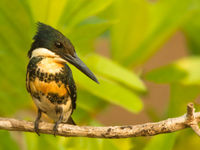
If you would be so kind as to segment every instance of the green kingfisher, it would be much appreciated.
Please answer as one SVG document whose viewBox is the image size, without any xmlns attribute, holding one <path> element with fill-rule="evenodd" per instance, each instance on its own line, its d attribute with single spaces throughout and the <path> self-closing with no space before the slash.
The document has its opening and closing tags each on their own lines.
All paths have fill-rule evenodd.
<svg viewBox="0 0 200 150">
<path fill-rule="evenodd" d="M 28 56 L 30 60 L 28 66 L 27 65 L 26 84 L 27 90 L 30 94 L 34 102 L 37 107 L 38 111 L 37 117 L 35 121 L 34 128 L 35 132 L 39 135 L 39 124 L 42 113 L 46 114 L 50 118 L 55 122 L 53 129 L 54 135 L 56 135 L 58 125 L 61 123 L 75 124 L 71 116 L 73 111 L 76 107 L 76 100 L 77 96 L 76 87 L 72 74 L 72 72 L 68 64 L 69 63 L 73 65 L 94 81 L 99 83 L 95 76 L 76 54 L 74 47 L 68 38 L 65 37 L 62 33 L 48 25 L 39 22 L 37 25 L 38 26 L 36 35 L 33 38 L 33 42 L 29 51 L 28 52 Z"/>
</svg>

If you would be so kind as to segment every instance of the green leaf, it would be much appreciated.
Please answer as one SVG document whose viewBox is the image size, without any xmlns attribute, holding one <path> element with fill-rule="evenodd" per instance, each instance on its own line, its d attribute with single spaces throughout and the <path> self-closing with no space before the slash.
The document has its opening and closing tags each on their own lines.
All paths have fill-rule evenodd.
<svg viewBox="0 0 200 150">
<path fill-rule="evenodd" d="M 81 2 L 79 5 L 75 5 L 75 10 L 74 8 L 73 10 L 74 6 L 72 6 L 72 13 L 74 11 L 71 16 L 66 18 L 63 16 L 62 20 L 60 21 L 63 23 L 65 22 L 68 27 L 68 31 L 70 31 L 75 26 L 84 20 L 92 16 L 94 16 L 107 8 L 111 4 L 113 0 L 98 0 L 87 2 L 89 1 L 84 0 L 84 2 Z M 72 5 L 69 5 L 67 8 L 71 9 L 71 8 L 68 7 Z M 74 3 L 69 3 L 73 5 L 74 5 Z M 62 14 L 64 15 L 66 13 Z M 81 9 L 76 9 L 79 8 Z"/>
<path fill-rule="evenodd" d="M 189 102 L 193 102 L 198 98 L 200 91 L 200 86 L 192 85 L 184 85 L 175 83 L 170 85 L 170 99 L 166 117 L 168 118 L 175 117 L 182 115 L 186 112 L 187 106 L 187 105 Z M 195 133 L 191 130 L 183 130 L 178 133 L 176 145 L 175 145 L 174 149 L 179 150 L 191 148 L 189 149 L 198 149 L 198 139 Z M 185 142 L 186 141 L 188 142 Z"/>
<path fill-rule="evenodd" d="M 37 137 L 39 136 L 33 133 L 29 133 L 25 132 L 24 134 L 25 142 L 26 140 L 27 149 L 30 150 L 34 150 L 38 149 L 38 138 Z"/>
<path fill-rule="evenodd" d="M 0 30 L 2 30 L 1 35 L 2 33 L 5 38 L 5 36 L 9 36 L 8 39 L 9 42 L 10 40 L 11 39 L 16 38 L 16 41 L 8 44 L 17 44 L 18 46 L 22 43 L 21 47 L 26 46 L 26 42 L 30 42 L 29 38 L 28 37 L 32 34 L 30 34 L 32 30 L 31 28 L 32 26 L 32 17 L 29 11 L 29 9 L 26 5 L 26 2 L 17 0 L 13 0 L 12 3 L 12 5 L 10 5 L 10 2 L 5 0 L 1 0 L 0 11 L 0 20 L 5 23 L 2 23 L 0 26 L 1 27 Z M 24 32 L 24 28 L 25 29 L 30 32 Z M 8 35 L 6 34 L 8 31 Z M 9 31 L 10 28 L 11 31 Z M 15 14 L 14 16 L 12 15 Z M 6 28 L 7 30 L 5 30 Z M 10 34 L 11 33 L 13 34 Z"/>
<path fill-rule="evenodd" d="M 174 147 L 174 150 L 187 150 L 185 149 L 198 150 L 199 148 L 199 137 L 197 136 L 196 135 L 192 129 L 187 129 L 189 130 L 185 130 L 181 131 L 181 135 L 180 133 L 179 136 L 176 138 L 178 139 Z"/>
<path fill-rule="evenodd" d="M 112 21 L 98 20 L 100 21 L 94 22 L 95 21 L 85 23 L 78 26 L 72 30 L 65 34 L 71 39 L 71 40 L 75 46 L 76 47 L 76 51 L 84 55 L 90 52 L 95 50 L 95 48 L 94 46 L 96 38 L 106 31 L 113 23 Z M 64 34 L 66 32 L 67 32 L 67 26 L 65 27 L 63 27 Z"/>
<path fill-rule="evenodd" d="M 16 149 L 14 150 L 19 150 L 19 147 L 16 142 L 12 137 L 8 131 L 5 131 L 1 130 L 0 133 L 1 142 L 0 143 L 0 150 L 11 150 Z"/>
<path fill-rule="evenodd" d="M 67 140 L 67 138 L 61 137 L 57 137 L 55 138 L 54 136 L 45 134 L 41 134 L 41 136 L 39 136 L 35 133 L 24 133 L 24 135 L 26 142 L 27 149 L 32 150 L 37 150 L 35 149 L 40 150 L 47 149 L 52 150 L 50 149 L 57 150 L 65 149 L 65 144 Z"/>
<path fill-rule="evenodd" d="M 82 124 L 89 125 L 91 121 L 95 119 L 94 116 L 96 116 L 95 114 L 90 112 L 90 110 L 88 110 L 80 104 L 81 105 L 78 105 L 77 106 L 76 110 L 73 112 L 72 117 L 76 124 L 80 124 L 80 125 Z M 79 103 L 80 98 L 81 99 L 83 100 L 86 98 L 84 97 L 79 97 L 77 101 L 77 105 Z M 92 111 L 94 111 L 93 109 Z"/>
<path fill-rule="evenodd" d="M 33 15 L 34 19 L 35 22 L 40 21 L 48 24 L 53 26 L 57 25 L 58 22 L 60 18 L 63 13 L 65 6 L 67 2 L 67 0 L 59 0 L 59 2 L 52 0 L 42 0 L 44 1 L 36 0 L 29 0 L 29 3 L 31 11 Z"/>
<path fill-rule="evenodd" d="M 77 106 L 78 106 L 88 112 L 92 114 L 93 115 L 97 113 L 102 109 L 106 107 L 106 103 L 100 99 L 101 98 L 95 96 L 84 90 L 78 89 L 77 95 L 78 99 L 77 102 Z"/>
<path fill-rule="evenodd" d="M 187 72 L 186 72 L 182 69 L 175 63 L 173 64 L 172 64 L 162 67 L 155 69 L 149 72 L 145 75 L 145 78 L 150 81 L 152 81 L 158 83 L 171 83 L 180 81 L 182 79 L 187 76 Z"/>
<path fill-rule="evenodd" d="M 0 98 L 3 104 L 0 113 L 4 115 L 9 115 L 28 105 L 31 101 L 29 103 L 25 87 L 25 67 L 27 62 L 26 59 L 26 55 L 27 51 L 30 47 L 32 36 L 32 29 L 33 21 L 32 15 L 28 6 L 27 1 L 23 1 L 13 0 L 11 5 L 7 0 L 2 0 L 0 7 L 0 23 L 1 21 L 0 30 L 1 33 L 0 38 L 0 51 L 3 53 L 0 57 L 1 61 L 0 66 L 0 73 L 1 71 L 0 78 Z M 26 30 L 28 32 L 23 32 Z"/>
<path fill-rule="evenodd" d="M 146 36 L 139 46 L 137 47 L 129 57 L 124 59 L 125 65 L 131 65 L 129 64 L 135 65 L 143 63 L 145 61 L 155 53 L 166 40 L 167 39 L 186 21 L 191 15 L 195 8 L 191 7 L 193 6 L 193 2 L 190 1 L 192 0 L 183 0 L 185 1 L 179 0 L 174 1 L 172 0 L 162 0 L 164 1 L 160 1 L 155 5 L 150 6 L 150 10 L 149 14 L 150 14 L 149 19 L 152 20 L 150 23 L 148 32 Z"/>
<path fill-rule="evenodd" d="M 200 70 L 196 68 L 199 68 L 200 66 L 200 57 L 188 57 L 175 62 L 175 63 L 156 69 L 146 74 L 146 79 L 159 83 L 171 83 L 175 82 L 180 83 L 187 85 L 200 85 Z"/>
<path fill-rule="evenodd" d="M 87 3 L 87 0 L 67 0 L 67 2 L 64 9 L 62 16 L 61 16 L 59 21 L 59 25 L 68 24 L 70 19 L 74 17 L 73 16 L 77 14 L 81 8 L 82 9 Z"/>
<path fill-rule="evenodd" d="M 200 93 L 200 85 L 187 85 L 179 84 L 175 83 L 177 84 L 171 84 L 170 87 L 170 97 L 169 106 L 167 114 L 167 117 L 176 117 L 180 115 L 183 115 L 186 111 L 186 107 L 189 102 L 194 102 L 194 100 L 196 100 Z"/>
<path fill-rule="evenodd" d="M 122 141 L 120 141 L 120 145 L 118 142 L 118 145 L 113 143 L 113 140 L 105 139 L 103 139 L 101 149 L 104 150 L 120 150 L 120 146 L 122 145 Z M 123 147 L 121 148 L 125 149 L 125 147 Z M 129 143 L 128 144 L 129 146 Z"/>
<path fill-rule="evenodd" d="M 200 36 L 199 38 L 200 30 L 200 12 L 199 15 L 193 17 L 184 27 L 184 33 L 185 33 L 189 48 L 189 52 L 192 54 L 198 54 L 199 56 L 200 52 L 199 50 L 200 48 Z"/>
<path fill-rule="evenodd" d="M 127 1 L 121 0 L 115 0 L 112 8 L 113 10 L 113 15 L 117 21 L 113 26 L 111 29 L 111 38 L 112 58 L 116 60 L 121 62 L 122 61 L 130 55 L 133 51 L 141 42 L 144 38 L 145 36 L 148 19 L 148 6 L 146 1 L 144 0 L 139 0 L 141 1 L 135 0 L 125 0 Z M 107 16 L 111 14 L 110 10 L 106 15 Z"/>
<path fill-rule="evenodd" d="M 145 91 L 146 89 L 143 83 L 139 78 L 139 77 L 132 72 L 116 63 L 107 58 L 104 57 L 96 54 L 91 54 L 84 58 L 85 63 L 88 64 L 89 68 L 91 68 L 91 70 L 95 71 L 95 73 L 105 77 L 108 78 L 113 79 L 111 80 L 117 81 L 135 90 L 141 91 Z"/>
<path fill-rule="evenodd" d="M 166 0 L 158 1 L 152 4 L 152 3 L 143 0 L 139 1 L 135 1 L 129 0 L 125 1 L 121 0 L 122 1 L 116 1 L 116 6 L 114 10 L 116 15 L 119 20 L 112 29 L 112 50 L 113 58 L 127 66 L 136 65 L 143 63 L 149 59 L 165 42 L 185 21 L 189 18 L 196 9 L 193 5 L 194 5 L 193 1 L 189 0 Z"/>
<path fill-rule="evenodd" d="M 200 52 L 199 50 L 200 48 L 200 36 L 199 38 L 200 30 L 200 1 L 198 0 L 192 0 L 196 2 L 195 7 L 199 8 L 198 9 L 198 10 L 194 12 L 193 16 L 189 19 L 188 20 L 183 26 L 183 28 L 182 26 L 184 32 L 186 36 L 186 39 L 188 43 L 189 47 L 189 49 L 188 49 L 191 54 L 198 54 L 199 56 Z"/>
<path fill-rule="evenodd" d="M 130 138 L 126 139 L 120 139 L 120 141 L 119 143 L 119 139 L 106 139 L 106 141 L 112 142 L 119 150 L 123 150 L 121 149 L 125 150 L 129 150 L 132 149 L 132 145 L 131 140 Z M 109 150 L 111 149 L 106 148 Z"/>
<path fill-rule="evenodd" d="M 97 149 L 95 150 L 100 150 L 100 145 L 102 141 L 102 139 L 98 139 L 84 138 L 76 137 L 78 138 L 69 138 L 69 139 L 66 144 L 66 145 L 68 148 L 69 149 L 73 149 L 80 150 L 85 149 L 90 150 Z"/>
<path fill-rule="evenodd" d="M 91 93 L 112 103 L 120 106 L 130 111 L 135 113 L 139 112 L 142 108 L 142 102 L 138 96 L 132 91 L 114 82 L 99 76 L 97 76 L 98 80 L 99 80 L 100 84 L 98 84 L 93 81 L 87 77 L 82 73 L 80 71 L 73 67 L 72 70 L 73 68 L 74 77 L 77 82 L 79 86 L 85 89 Z"/>
<path fill-rule="evenodd" d="M 172 150 L 173 147 L 176 139 L 177 135 L 176 133 L 172 133 L 168 134 L 165 134 L 159 135 L 152 137 L 150 141 L 144 149 L 145 150 Z"/>
</svg>

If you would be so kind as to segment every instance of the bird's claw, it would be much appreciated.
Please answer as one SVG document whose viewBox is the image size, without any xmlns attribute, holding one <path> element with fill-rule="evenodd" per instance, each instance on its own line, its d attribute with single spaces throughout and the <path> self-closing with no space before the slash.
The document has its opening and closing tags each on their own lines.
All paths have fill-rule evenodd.
<svg viewBox="0 0 200 150">
<path fill-rule="evenodd" d="M 53 133 L 56 138 L 56 134 L 58 133 L 58 128 L 57 130 L 58 125 L 56 123 L 53 128 Z"/>
<path fill-rule="evenodd" d="M 38 136 L 40 136 L 39 131 L 38 125 L 35 125 L 34 128 L 35 134 L 36 132 Z"/>
<path fill-rule="evenodd" d="M 34 131 L 38 134 L 36 135 L 40 136 L 39 131 L 39 121 L 40 123 L 41 113 L 42 113 L 40 109 L 38 109 L 38 115 L 35 121 L 34 126 Z"/>
</svg>

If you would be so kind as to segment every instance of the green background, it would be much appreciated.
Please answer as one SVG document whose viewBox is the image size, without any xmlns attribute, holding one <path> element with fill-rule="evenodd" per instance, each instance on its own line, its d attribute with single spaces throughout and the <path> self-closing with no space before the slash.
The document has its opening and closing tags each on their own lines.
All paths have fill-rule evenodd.
<svg viewBox="0 0 200 150">
<path fill-rule="evenodd" d="M 36 30 L 36 22 L 39 21 L 50 25 L 58 29 L 68 37 L 72 42 L 78 54 L 88 66 L 96 75 L 100 82 L 100 85 L 96 84 L 72 66 L 73 73 L 78 89 L 77 109 L 74 111 L 73 118 L 79 124 L 94 125 L 98 126 L 103 125 L 97 120 L 95 116 L 101 113 L 112 104 L 119 106 L 135 114 L 140 112 L 145 109 L 141 96 L 149 92 L 143 81 L 146 80 L 159 84 L 168 84 L 170 87 L 169 103 L 163 115 L 156 119 L 160 120 L 181 115 L 185 112 L 187 103 L 195 100 L 200 93 L 200 0 L 81 0 L 4 0 L 0 0 L 0 103 L 0 116 L 5 117 L 10 117 L 28 120 L 34 120 L 36 110 L 32 101 L 25 88 L 25 81 L 26 67 L 28 62 L 27 53 L 32 42 L 32 38 Z M 36 134 L 30 133 L 18 133 L 14 132 L 0 131 L 0 149 L 21 149 L 26 150 L 53 149 L 57 150 L 72 149 L 89 149 L 136 150 L 180 150 L 189 148 L 193 150 L 199 149 L 200 142 L 198 137 L 189 129 L 180 132 L 145 138 L 134 138 L 113 140 L 107 139 L 71 138 L 55 137 L 51 135 L 41 135 L 39 138 Z M 138 71 L 148 60 L 152 58 L 176 31 L 181 31 L 185 37 L 188 48 L 188 56 L 164 66 L 145 73 Z M 95 51 L 95 42 L 100 38 L 105 38 L 109 43 L 109 55 L 106 57 Z M 155 121 L 151 115 L 149 112 L 149 120 Z"/>
</svg>

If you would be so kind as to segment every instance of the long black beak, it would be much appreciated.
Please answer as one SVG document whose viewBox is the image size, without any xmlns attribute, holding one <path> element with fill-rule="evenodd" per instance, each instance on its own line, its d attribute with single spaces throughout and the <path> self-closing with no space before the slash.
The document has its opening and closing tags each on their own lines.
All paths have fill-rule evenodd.
<svg viewBox="0 0 200 150">
<path fill-rule="evenodd" d="M 86 75 L 91 79 L 97 83 L 99 83 L 99 82 L 95 76 L 84 63 L 77 55 L 75 52 L 74 56 L 68 54 L 63 58 L 65 59 L 70 63 L 73 65 Z"/>
</svg>

